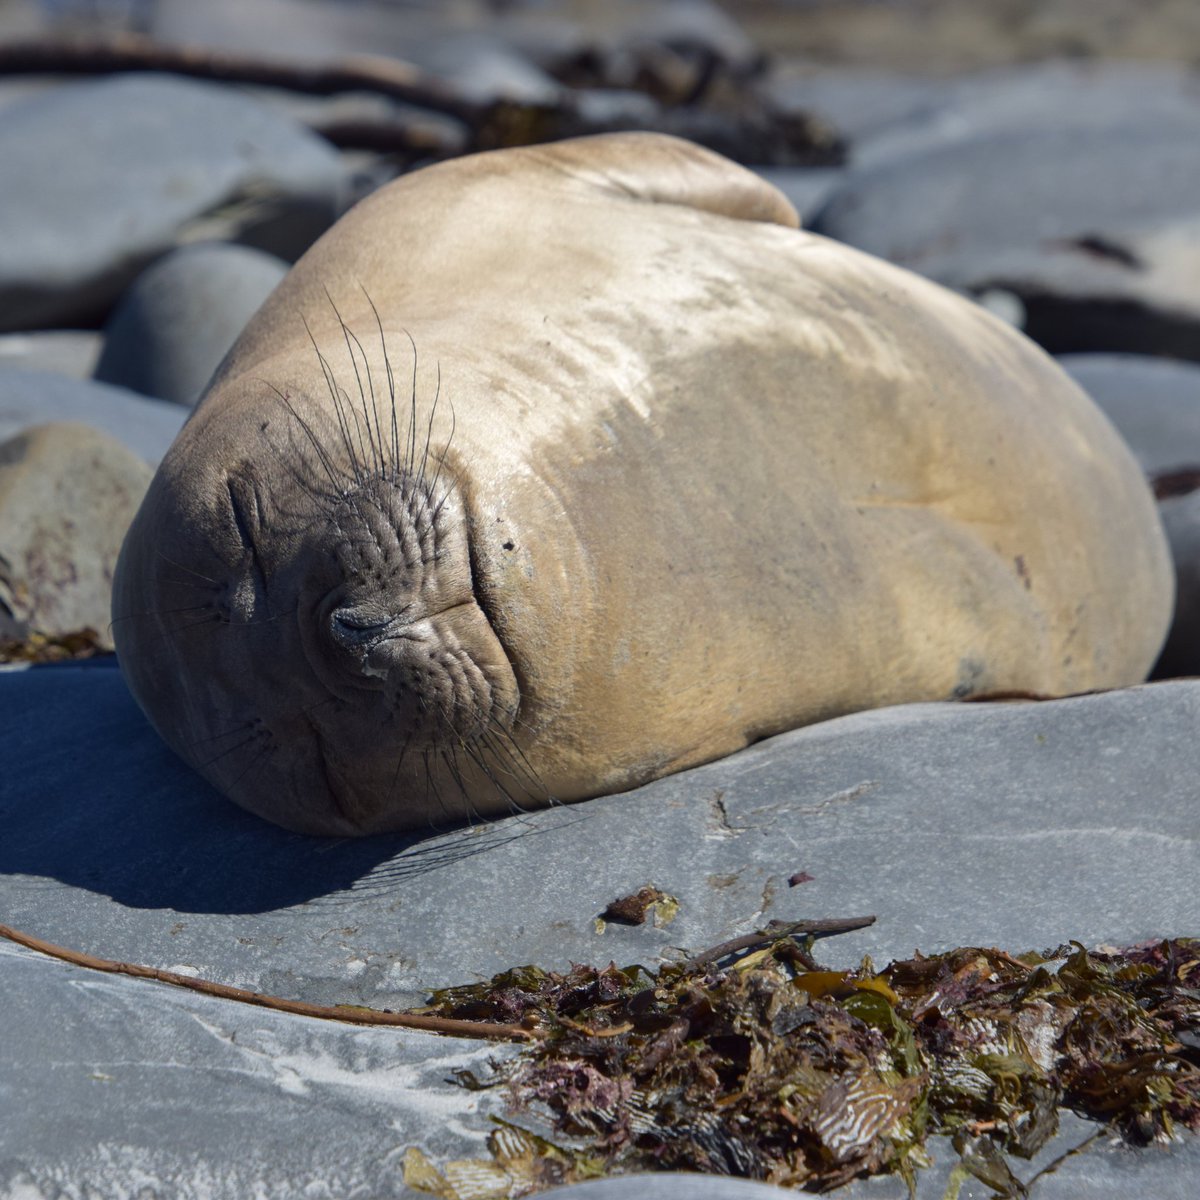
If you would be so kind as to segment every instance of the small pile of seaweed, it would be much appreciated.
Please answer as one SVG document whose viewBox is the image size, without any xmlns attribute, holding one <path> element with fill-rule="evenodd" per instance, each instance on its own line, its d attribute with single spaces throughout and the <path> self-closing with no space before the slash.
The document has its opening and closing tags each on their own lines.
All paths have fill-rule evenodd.
<svg viewBox="0 0 1200 1200">
<path fill-rule="evenodd" d="M 111 649 L 101 643 L 99 634 L 91 628 L 85 628 L 78 631 L 62 634 L 47 634 L 36 631 L 28 631 L 19 636 L 0 636 L 0 662 L 25 662 L 38 664 L 90 658 L 111 653 Z"/>
<path fill-rule="evenodd" d="M 1135 1144 L 1169 1140 L 1180 1128 L 1200 1132 L 1200 939 L 1175 939 L 1115 952 L 1087 951 L 1079 944 L 1017 958 L 996 949 L 968 948 L 896 962 L 878 973 L 868 959 L 855 971 L 819 970 L 797 942 L 783 939 L 726 967 L 700 960 L 659 969 L 575 966 L 567 975 L 520 967 L 480 985 L 435 993 L 430 1011 L 452 1017 L 525 1025 L 541 1034 L 485 1084 L 464 1071 L 465 1087 L 506 1087 L 513 1118 L 492 1135 L 493 1162 L 452 1163 L 439 1172 L 417 1151 L 408 1152 L 405 1179 L 410 1185 L 444 1197 L 522 1196 L 556 1184 L 611 1173 L 674 1169 L 741 1176 L 821 1191 L 860 1176 L 895 1171 L 913 1185 L 931 1134 L 951 1135 L 963 1169 L 1005 1194 L 1024 1195 L 1004 1156 L 1031 1157 L 1054 1135 L 1062 1108 L 1105 1123 L 1107 1129 Z M 550 1140 L 520 1126 L 522 1116 L 551 1125 Z"/>
</svg>

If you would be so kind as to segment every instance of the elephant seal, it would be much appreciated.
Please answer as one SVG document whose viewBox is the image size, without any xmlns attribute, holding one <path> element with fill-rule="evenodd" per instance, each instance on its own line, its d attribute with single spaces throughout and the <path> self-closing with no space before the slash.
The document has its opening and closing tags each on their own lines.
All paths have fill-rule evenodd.
<svg viewBox="0 0 1200 1200">
<path fill-rule="evenodd" d="M 114 582 L 114 638 L 134 694 L 167 743 L 237 803 L 289 829 L 330 836 L 397 830 L 624 790 L 796 726 L 871 707 L 1005 690 L 1068 693 L 1142 680 L 1170 619 L 1172 575 L 1152 499 L 1130 454 L 1102 414 L 1044 353 L 987 313 L 932 283 L 798 228 L 792 207 L 757 176 L 701 148 L 665 136 L 621 134 L 471 156 L 417 171 L 368 196 L 310 249 L 251 320 L 160 467 L 126 539 Z"/>
</svg>

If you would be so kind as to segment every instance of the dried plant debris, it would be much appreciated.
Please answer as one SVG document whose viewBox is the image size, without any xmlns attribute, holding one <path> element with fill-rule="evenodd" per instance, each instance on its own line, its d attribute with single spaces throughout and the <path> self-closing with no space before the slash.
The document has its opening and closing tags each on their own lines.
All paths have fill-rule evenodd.
<svg viewBox="0 0 1200 1200">
<path fill-rule="evenodd" d="M 439 1170 L 415 1149 L 405 1161 L 405 1182 L 446 1200 L 525 1196 L 555 1185 L 613 1173 L 677 1170 L 742 1176 L 812 1191 L 825 1191 L 860 1176 L 897 1172 L 913 1192 L 929 1136 L 947 1135 L 960 1156 L 954 1179 L 975 1176 L 1000 1195 L 1024 1196 L 1011 1159 L 1029 1159 L 1053 1137 L 1063 1108 L 1103 1123 L 1105 1131 L 1136 1144 L 1167 1141 L 1183 1130 L 1200 1132 L 1200 938 L 1140 945 L 1124 951 L 1088 951 L 1078 944 L 1018 958 L 994 949 L 968 948 L 896 962 L 880 972 L 866 959 L 856 971 L 813 970 L 807 947 L 785 938 L 732 963 L 672 964 L 659 969 L 575 966 L 565 975 L 528 967 L 503 973 L 488 983 L 435 993 L 431 1010 L 445 1016 L 524 1024 L 542 1035 L 485 1081 L 463 1072 L 464 1087 L 505 1089 L 511 1121 L 498 1122 L 490 1141 L 492 1160 L 452 1163 Z"/>
<path fill-rule="evenodd" d="M 110 645 L 105 645 L 97 631 L 86 628 L 79 631 L 61 634 L 47 634 L 36 631 L 28 631 L 19 636 L 0 636 L 0 662 L 46 663 L 85 659 L 112 653 Z"/>
<path fill-rule="evenodd" d="M 670 923 L 678 913 L 679 904 L 676 898 L 649 884 L 634 893 L 611 901 L 598 920 L 628 925 L 643 925 L 649 918 L 653 918 L 656 925 L 663 926 Z"/>
</svg>

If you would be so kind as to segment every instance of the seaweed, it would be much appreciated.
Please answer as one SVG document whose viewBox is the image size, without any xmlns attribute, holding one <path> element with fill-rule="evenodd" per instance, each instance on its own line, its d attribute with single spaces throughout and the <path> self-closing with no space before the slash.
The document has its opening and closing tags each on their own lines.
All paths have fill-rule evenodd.
<svg viewBox="0 0 1200 1200">
<path fill-rule="evenodd" d="M 575 966 L 561 974 L 525 966 L 484 983 L 435 993 L 428 1011 L 449 1017 L 520 1023 L 538 1035 L 489 1079 L 459 1078 L 465 1086 L 504 1089 L 510 1120 L 500 1121 L 489 1142 L 492 1159 L 435 1166 L 416 1149 L 405 1160 L 406 1183 L 427 1193 L 464 1200 L 527 1195 L 551 1186 L 613 1173 L 676 1170 L 732 1175 L 824 1192 L 859 1176 L 899 1173 L 913 1193 L 931 1135 L 947 1135 L 959 1156 L 951 1191 L 969 1174 L 1002 1195 L 1024 1196 L 1011 1160 L 1032 1158 L 1056 1132 L 1063 1109 L 1101 1123 L 1105 1131 L 1136 1145 L 1167 1142 L 1184 1130 L 1200 1133 L 1200 939 L 1178 938 L 1117 950 L 1088 950 L 1079 944 L 1019 956 L 976 946 L 895 962 L 878 972 L 868 958 L 854 971 L 813 969 L 810 937 L 781 937 L 736 958 L 703 956 L 657 969 Z"/>
</svg>

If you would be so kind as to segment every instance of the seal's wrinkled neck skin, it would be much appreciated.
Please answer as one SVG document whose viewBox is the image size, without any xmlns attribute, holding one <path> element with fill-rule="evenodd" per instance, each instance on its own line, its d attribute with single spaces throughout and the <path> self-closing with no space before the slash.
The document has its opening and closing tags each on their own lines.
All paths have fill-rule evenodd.
<svg viewBox="0 0 1200 1200">
<path fill-rule="evenodd" d="M 468 519 L 449 447 L 430 445 L 431 413 L 421 442 L 415 410 L 397 414 L 393 398 L 355 413 L 346 394 L 335 388 L 330 422 L 301 415 L 290 394 L 252 380 L 229 384 L 254 392 L 253 410 L 270 414 L 245 431 L 225 473 L 209 473 L 211 434 L 201 414 L 170 454 L 155 485 L 158 495 L 139 520 L 165 522 L 174 531 L 174 550 L 147 554 L 147 548 L 166 544 L 159 530 L 126 541 L 115 629 L 134 685 L 166 740 L 192 765 L 243 806 L 295 831 L 335 835 L 368 833 L 455 818 L 483 776 L 502 812 L 530 790 L 516 780 L 520 758 L 511 737 L 521 695 L 508 657 L 475 593 Z"/>
</svg>

